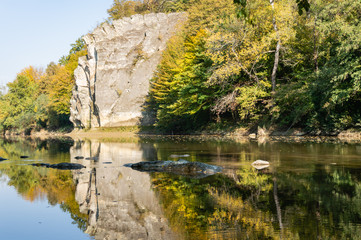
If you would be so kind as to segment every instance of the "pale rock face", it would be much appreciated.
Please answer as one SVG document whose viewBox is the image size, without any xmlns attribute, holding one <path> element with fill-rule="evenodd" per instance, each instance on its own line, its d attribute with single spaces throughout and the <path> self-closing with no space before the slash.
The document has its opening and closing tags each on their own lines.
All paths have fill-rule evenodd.
<svg viewBox="0 0 361 240">
<path fill-rule="evenodd" d="M 184 13 L 154 14 L 138 15 L 114 21 L 111 25 L 106 22 L 84 37 L 88 50 L 88 56 L 79 59 L 79 66 L 74 72 L 76 81 L 71 102 L 71 120 L 75 127 L 83 128 L 100 127 L 110 127 L 139 124 L 141 118 L 144 125 L 150 124 L 152 119 L 141 111 L 149 90 L 149 82 L 160 61 L 162 51 L 166 48 L 166 44 L 169 39 L 187 18 Z"/>
<path fill-rule="evenodd" d="M 177 234 L 171 230 L 169 223 L 163 212 L 162 207 L 155 191 L 153 191 L 151 178 L 149 174 L 136 171 L 122 166 L 125 164 L 138 162 L 147 159 L 154 159 L 156 154 L 152 144 L 118 143 L 102 143 L 94 141 L 76 141 L 74 146 L 70 150 L 72 162 L 81 164 L 87 167 L 74 174 L 73 178 L 76 185 L 75 199 L 79 205 L 81 213 L 88 214 L 87 227 L 86 232 L 92 236 L 97 240 L 137 239 L 170 240 L 179 238 Z M 86 160 L 87 157 L 97 157 L 98 160 Z M 86 158 L 75 160 L 75 156 L 82 156 Z"/>
</svg>

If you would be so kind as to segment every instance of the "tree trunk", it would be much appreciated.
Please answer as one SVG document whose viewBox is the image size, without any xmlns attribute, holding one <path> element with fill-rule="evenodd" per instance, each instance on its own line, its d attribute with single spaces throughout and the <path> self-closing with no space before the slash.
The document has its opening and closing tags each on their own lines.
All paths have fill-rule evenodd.
<svg viewBox="0 0 361 240">
<path fill-rule="evenodd" d="M 273 68 L 271 77 L 272 85 L 272 90 L 273 94 L 275 92 L 276 84 L 276 76 L 279 63 L 279 54 L 281 45 L 280 38 L 277 26 L 276 21 L 274 14 L 275 14 L 274 7 L 274 0 L 270 0 L 270 3 L 272 7 L 273 13 L 273 20 L 272 18 L 273 26 L 274 30 L 276 34 L 277 42 L 275 53 L 274 65 Z"/>
<path fill-rule="evenodd" d="M 282 217 L 282 213 L 280 204 L 277 191 L 277 180 L 275 176 L 273 179 L 274 184 L 273 185 L 273 191 L 274 199 L 276 207 L 277 216 L 279 224 L 280 230 L 280 239 L 282 240 L 283 238 L 283 228 Z"/>
<path fill-rule="evenodd" d="M 318 72 L 318 47 L 317 42 L 318 42 L 317 25 L 317 13 L 315 13 L 314 26 L 313 33 L 314 49 L 314 60 L 315 72 Z"/>
</svg>

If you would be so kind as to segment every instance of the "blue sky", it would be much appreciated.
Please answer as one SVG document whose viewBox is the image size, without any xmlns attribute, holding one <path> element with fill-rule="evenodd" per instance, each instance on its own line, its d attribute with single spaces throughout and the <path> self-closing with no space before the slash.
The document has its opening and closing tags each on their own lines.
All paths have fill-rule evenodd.
<svg viewBox="0 0 361 240">
<path fill-rule="evenodd" d="M 70 44 L 74 43 L 76 39 L 89 32 L 108 17 L 107 12 L 114 0 L 16 0 L 0 0 L 0 86 L 12 81 L 15 79 L 17 73 L 27 66 L 42 67 L 45 69 L 48 63 L 52 61 L 57 62 L 61 56 L 66 55 L 70 49 Z"/>
</svg>

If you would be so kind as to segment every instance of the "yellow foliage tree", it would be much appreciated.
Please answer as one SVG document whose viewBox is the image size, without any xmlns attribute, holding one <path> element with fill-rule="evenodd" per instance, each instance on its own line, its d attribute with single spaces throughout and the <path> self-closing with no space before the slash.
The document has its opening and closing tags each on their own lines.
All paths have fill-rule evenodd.
<svg viewBox="0 0 361 240">
<path fill-rule="evenodd" d="M 82 50 L 70 55 L 68 60 L 65 65 L 59 64 L 55 65 L 50 64 L 48 67 L 47 75 L 45 79 L 43 79 L 47 86 L 46 91 L 49 97 L 50 103 L 50 108 L 58 114 L 70 114 L 70 100 L 72 92 L 73 87 L 75 82 L 74 75 L 74 71 L 78 64 L 78 57 L 86 55 L 86 50 Z"/>
<path fill-rule="evenodd" d="M 266 1 L 257 0 L 247 3 L 247 9 L 248 14 L 247 18 L 239 18 L 234 14 L 227 18 L 223 18 L 215 28 L 213 28 L 208 41 L 208 54 L 214 63 L 214 71 L 208 82 L 211 85 L 234 85 L 234 90 L 217 101 L 213 109 L 217 115 L 237 108 L 242 119 L 257 119 L 263 107 L 255 107 L 260 104 L 268 108 L 272 107 L 267 100 L 270 95 L 270 86 L 271 79 L 270 72 L 272 72 L 272 81 L 275 73 L 270 67 L 274 52 L 277 51 L 276 45 L 280 48 L 279 43 L 282 43 L 283 51 L 287 51 L 287 44 L 296 37 L 294 29 L 295 23 L 294 18 L 297 14 L 295 2 L 291 1 L 278 1 L 273 3 L 273 5 Z M 277 23 L 276 31 L 275 28 L 275 23 Z"/>
<path fill-rule="evenodd" d="M 44 73 L 44 71 L 40 68 L 36 68 L 32 66 L 28 66 L 30 67 L 24 68 L 19 74 L 18 72 L 18 76 L 22 76 L 26 77 L 32 82 L 39 82 L 42 77 L 43 77 Z"/>
</svg>

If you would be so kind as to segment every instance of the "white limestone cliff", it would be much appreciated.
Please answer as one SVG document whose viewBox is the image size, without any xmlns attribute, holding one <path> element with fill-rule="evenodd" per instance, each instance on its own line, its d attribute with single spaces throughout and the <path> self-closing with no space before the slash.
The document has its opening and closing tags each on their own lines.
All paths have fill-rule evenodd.
<svg viewBox="0 0 361 240">
<path fill-rule="evenodd" d="M 162 52 L 166 47 L 167 42 L 186 18 L 185 13 L 174 13 L 168 14 L 160 13 L 143 15 L 137 15 L 113 21 L 112 25 L 105 22 L 83 38 L 87 44 L 88 56 L 79 59 L 79 66 L 74 72 L 76 81 L 71 100 L 70 119 L 77 128 L 110 127 L 140 124 L 140 119 L 145 126 L 153 120 L 141 111 L 149 90 L 149 82 L 160 61 Z"/>
</svg>

